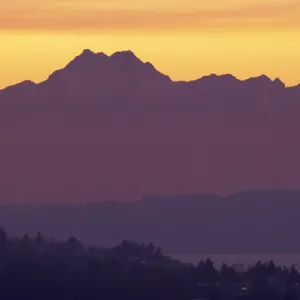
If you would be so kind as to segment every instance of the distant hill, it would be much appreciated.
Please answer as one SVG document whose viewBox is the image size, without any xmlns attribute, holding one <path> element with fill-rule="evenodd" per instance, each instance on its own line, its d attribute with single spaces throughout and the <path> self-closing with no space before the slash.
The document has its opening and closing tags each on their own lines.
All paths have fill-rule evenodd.
<svg viewBox="0 0 300 300">
<path fill-rule="evenodd" d="M 137 200 L 146 196 L 159 195 L 212 193 L 223 195 L 243 190 L 268 189 L 300 189 L 300 141 L 298 137 L 300 125 L 300 86 L 288 88 L 278 79 L 272 80 L 264 75 L 243 81 L 237 79 L 231 75 L 210 75 L 191 82 L 174 82 L 167 76 L 158 72 L 152 64 L 143 62 L 130 51 L 118 52 L 110 56 L 85 50 L 61 70 L 54 71 L 45 82 L 36 84 L 28 80 L 0 91 L 0 203 L 50 203 L 54 201 L 66 203 L 79 203 L 112 199 Z"/>
<path fill-rule="evenodd" d="M 149 198 L 134 203 L 108 202 L 91 203 L 83 205 L 51 205 L 45 206 L 13 205 L 0 208 L 0 226 L 4 226 L 10 235 L 23 235 L 27 232 L 34 237 L 38 230 L 47 236 L 65 240 L 72 235 L 86 243 L 107 246 L 113 245 L 124 239 L 128 239 L 138 242 L 152 242 L 161 246 L 166 253 L 203 253 L 207 254 L 220 253 L 296 253 L 300 251 L 299 229 L 300 225 L 299 213 L 300 205 L 300 191 L 254 191 L 244 192 L 225 197 L 210 195 L 165 196 Z"/>
</svg>

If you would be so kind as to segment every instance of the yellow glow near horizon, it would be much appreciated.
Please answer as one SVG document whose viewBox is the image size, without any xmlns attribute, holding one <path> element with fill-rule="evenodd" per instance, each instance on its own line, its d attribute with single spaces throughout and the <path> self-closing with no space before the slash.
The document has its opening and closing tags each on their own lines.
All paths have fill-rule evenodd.
<svg viewBox="0 0 300 300">
<path fill-rule="evenodd" d="M 0 66 L 1 70 L 0 88 L 28 79 L 38 82 L 44 80 L 55 70 L 63 67 L 86 47 L 94 51 L 110 54 L 116 51 L 130 49 L 144 61 L 150 61 L 159 70 L 175 80 L 192 80 L 211 73 L 221 74 L 230 73 L 241 79 L 266 74 L 272 78 L 279 77 L 288 85 L 294 85 L 300 83 L 300 1 L 278 0 L 180 0 L 176 1 L 98 0 L 40 0 L 14 0 L 0 3 Z"/>
</svg>

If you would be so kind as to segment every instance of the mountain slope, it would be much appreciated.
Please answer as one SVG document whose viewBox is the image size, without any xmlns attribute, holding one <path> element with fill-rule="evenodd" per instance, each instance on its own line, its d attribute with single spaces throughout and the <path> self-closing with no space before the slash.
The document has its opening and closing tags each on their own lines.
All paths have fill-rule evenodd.
<svg viewBox="0 0 300 300">
<path fill-rule="evenodd" d="M 280 80 L 272 80 L 264 76 L 241 81 L 230 75 L 212 75 L 190 82 L 172 82 L 170 78 L 160 73 L 149 63 L 142 62 L 131 51 L 119 52 L 110 56 L 85 50 L 64 68 L 53 73 L 42 83 L 25 82 L 0 91 L 0 145 L 1 151 L 0 166 L 0 203 L 31 202 L 43 203 L 58 200 L 62 202 L 82 202 L 94 200 L 120 199 L 129 200 L 157 194 L 215 193 L 224 194 L 246 189 L 300 188 L 300 142 L 297 137 L 300 126 L 300 87 L 286 88 Z"/>
</svg>

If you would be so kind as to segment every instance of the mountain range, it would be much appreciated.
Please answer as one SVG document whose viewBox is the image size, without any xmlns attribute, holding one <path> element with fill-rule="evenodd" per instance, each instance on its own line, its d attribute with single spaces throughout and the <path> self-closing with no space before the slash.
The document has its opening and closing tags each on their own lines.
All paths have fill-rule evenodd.
<svg viewBox="0 0 300 300">
<path fill-rule="evenodd" d="M 27 81 L 0 90 L 0 203 L 78 203 L 116 199 L 127 201 L 140 199 L 146 196 L 161 195 L 210 193 L 224 195 L 244 190 L 275 190 L 300 188 L 300 142 L 298 137 L 300 126 L 300 86 L 288 87 L 278 79 L 272 80 L 265 75 L 241 81 L 230 75 L 211 75 L 189 82 L 175 82 L 155 69 L 151 63 L 143 62 L 130 51 L 115 52 L 112 56 L 85 50 L 62 69 L 56 71 L 46 80 L 38 84 Z"/>
</svg>

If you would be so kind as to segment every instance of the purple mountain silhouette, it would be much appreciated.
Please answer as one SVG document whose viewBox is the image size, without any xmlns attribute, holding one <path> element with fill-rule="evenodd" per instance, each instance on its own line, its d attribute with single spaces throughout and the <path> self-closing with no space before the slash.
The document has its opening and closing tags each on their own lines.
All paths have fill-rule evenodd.
<svg viewBox="0 0 300 300">
<path fill-rule="evenodd" d="M 288 88 L 278 79 L 272 80 L 265 75 L 242 81 L 230 75 L 210 75 L 191 82 L 174 82 L 167 76 L 159 72 L 149 63 L 144 63 L 130 51 L 118 52 L 110 56 L 85 50 L 64 68 L 51 74 L 47 80 L 38 84 L 26 81 L 0 91 L 0 147 L 1 151 L 0 172 L 0 203 L 23 202 L 80 202 L 109 199 L 132 200 L 151 195 L 164 194 L 228 193 L 252 189 L 281 189 L 300 188 L 300 142 L 297 137 L 300 126 L 300 86 Z"/>
</svg>

